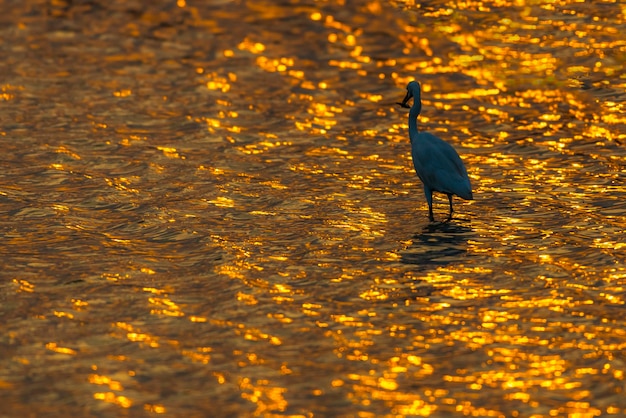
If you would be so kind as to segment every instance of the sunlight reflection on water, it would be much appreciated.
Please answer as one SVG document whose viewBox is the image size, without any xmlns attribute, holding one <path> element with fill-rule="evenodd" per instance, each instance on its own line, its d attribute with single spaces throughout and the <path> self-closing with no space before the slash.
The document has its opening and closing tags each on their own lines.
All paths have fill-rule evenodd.
<svg viewBox="0 0 626 418">
<path fill-rule="evenodd" d="M 625 177 L 626 9 L 620 2 L 426 1 L 353 2 L 173 2 L 165 4 L 42 2 L 13 3 L 1 17 L 4 78 L 0 83 L 0 141 L 4 153 L 0 185 L 3 270 L 0 396 L 8 416 L 63 414 L 104 416 L 169 414 L 176 416 L 592 416 L 625 414 L 626 330 L 622 314 L 626 276 L 623 238 L 626 221 Z M 429 224 L 421 186 L 412 169 L 405 111 L 395 106 L 414 77 L 422 81 L 424 106 L 418 125 L 452 143 L 463 157 L 475 189 L 475 201 L 458 203 L 453 222 Z M 445 199 L 435 196 L 435 215 L 446 208 Z"/>
</svg>

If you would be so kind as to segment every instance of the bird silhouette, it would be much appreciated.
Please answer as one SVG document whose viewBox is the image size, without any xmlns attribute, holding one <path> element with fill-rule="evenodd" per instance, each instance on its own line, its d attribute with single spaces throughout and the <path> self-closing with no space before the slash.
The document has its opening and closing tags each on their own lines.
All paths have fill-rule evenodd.
<svg viewBox="0 0 626 418">
<path fill-rule="evenodd" d="M 429 208 L 429 221 L 434 221 L 432 205 L 432 192 L 439 192 L 448 195 L 450 210 L 448 220 L 452 219 L 453 209 L 452 196 L 456 195 L 466 200 L 472 200 L 473 196 L 470 181 L 464 164 L 455 149 L 449 144 L 431 133 L 425 132 L 418 132 L 417 125 L 417 119 L 421 111 L 421 85 L 416 81 L 410 81 L 407 86 L 407 94 L 401 103 L 396 103 L 405 108 L 409 108 L 408 102 L 412 97 L 414 101 L 410 108 L 408 122 L 413 164 L 417 175 L 423 184 L 425 194 Z"/>
</svg>

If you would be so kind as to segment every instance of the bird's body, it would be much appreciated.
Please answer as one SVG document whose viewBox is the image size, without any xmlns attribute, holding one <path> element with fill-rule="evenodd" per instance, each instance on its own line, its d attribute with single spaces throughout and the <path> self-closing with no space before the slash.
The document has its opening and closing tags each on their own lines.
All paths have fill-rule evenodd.
<svg viewBox="0 0 626 418">
<path fill-rule="evenodd" d="M 411 145 L 413 163 L 417 174 L 424 186 L 424 191 L 429 207 L 429 220 L 434 221 L 432 206 L 432 192 L 440 192 L 446 194 L 449 200 L 450 212 L 448 220 L 452 218 L 453 209 L 452 204 L 452 196 L 455 195 L 467 200 L 473 199 L 470 181 L 465 167 L 457 152 L 452 146 L 436 136 L 427 132 L 418 132 L 417 125 L 417 118 L 421 110 L 421 94 L 419 82 L 411 81 L 407 87 L 407 94 L 400 106 L 408 107 L 407 103 L 410 98 L 415 98 L 409 113 L 409 133 Z"/>
</svg>

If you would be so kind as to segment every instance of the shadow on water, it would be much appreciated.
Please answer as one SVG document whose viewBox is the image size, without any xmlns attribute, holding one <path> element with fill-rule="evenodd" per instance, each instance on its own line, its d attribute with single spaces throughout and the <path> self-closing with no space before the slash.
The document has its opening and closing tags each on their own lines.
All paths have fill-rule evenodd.
<svg viewBox="0 0 626 418">
<path fill-rule="evenodd" d="M 415 234 L 410 245 L 400 252 L 402 263 L 414 265 L 418 266 L 422 269 L 446 265 L 456 262 L 467 253 L 467 245 L 468 241 L 474 232 L 471 228 L 463 225 L 457 224 L 453 222 L 448 222 L 432 223 L 423 228 L 421 232 Z"/>
</svg>

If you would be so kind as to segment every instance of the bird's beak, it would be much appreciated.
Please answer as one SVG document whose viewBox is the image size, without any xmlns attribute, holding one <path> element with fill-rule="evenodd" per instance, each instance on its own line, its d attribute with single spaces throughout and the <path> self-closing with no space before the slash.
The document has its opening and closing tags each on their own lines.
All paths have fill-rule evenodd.
<svg viewBox="0 0 626 418">
<path fill-rule="evenodd" d="M 407 93 L 402 102 L 400 103 L 399 101 L 397 104 L 404 108 L 410 108 L 410 107 L 407 103 L 412 97 L 412 95 L 408 90 Z"/>
</svg>

